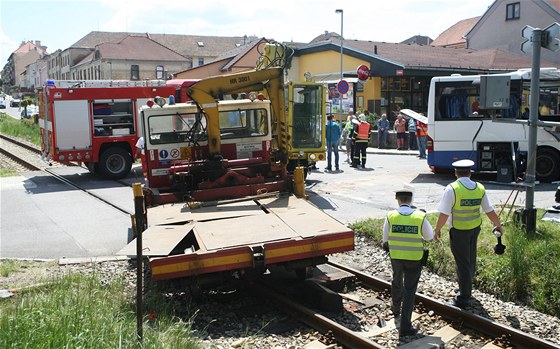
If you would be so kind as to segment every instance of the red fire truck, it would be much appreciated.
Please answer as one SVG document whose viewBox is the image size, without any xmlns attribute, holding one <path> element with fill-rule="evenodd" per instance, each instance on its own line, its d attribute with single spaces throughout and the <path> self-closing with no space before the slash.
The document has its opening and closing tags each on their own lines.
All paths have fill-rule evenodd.
<svg viewBox="0 0 560 349">
<path fill-rule="evenodd" d="M 116 179 L 125 177 L 130 171 L 133 160 L 138 131 L 137 110 L 150 99 L 160 96 L 176 95 L 175 87 L 166 85 L 165 81 L 109 81 L 105 80 L 75 81 L 63 81 L 47 80 L 39 96 L 40 111 L 39 116 L 42 156 L 47 161 L 84 163 L 92 173 L 98 174 L 106 178 Z"/>
</svg>

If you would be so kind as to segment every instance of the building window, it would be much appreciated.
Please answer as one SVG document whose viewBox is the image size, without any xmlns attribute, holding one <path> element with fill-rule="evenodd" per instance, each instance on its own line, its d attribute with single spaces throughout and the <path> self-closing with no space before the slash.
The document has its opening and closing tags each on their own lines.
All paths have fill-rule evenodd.
<svg viewBox="0 0 560 349">
<path fill-rule="evenodd" d="M 515 3 L 507 4 L 506 9 L 506 20 L 510 20 L 519 19 L 520 17 L 520 3 L 519 2 Z"/>
<path fill-rule="evenodd" d="M 203 57 L 199 57 L 198 60 L 198 64 L 199 66 L 204 65 L 204 59 Z"/>
<path fill-rule="evenodd" d="M 139 66 L 137 65 L 131 65 L 131 80 L 139 80 Z"/>
<path fill-rule="evenodd" d="M 156 79 L 164 79 L 164 67 L 162 66 L 157 66 L 156 69 Z"/>
</svg>

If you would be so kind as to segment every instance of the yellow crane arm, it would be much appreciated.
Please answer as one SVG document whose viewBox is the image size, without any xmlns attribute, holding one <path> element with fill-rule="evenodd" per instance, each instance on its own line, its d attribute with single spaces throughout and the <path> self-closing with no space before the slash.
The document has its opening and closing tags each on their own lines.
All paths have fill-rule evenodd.
<svg viewBox="0 0 560 349">
<path fill-rule="evenodd" d="M 218 105 L 218 100 L 224 95 L 252 91 L 258 91 L 267 90 L 275 116 L 280 117 L 285 111 L 281 108 L 284 102 L 283 77 L 283 68 L 267 68 L 262 70 L 253 70 L 231 74 L 215 76 L 203 79 L 192 85 L 187 92 L 190 97 L 206 115 L 207 119 L 207 124 L 209 155 L 213 156 L 221 153 L 221 146 L 219 120 Z"/>
</svg>

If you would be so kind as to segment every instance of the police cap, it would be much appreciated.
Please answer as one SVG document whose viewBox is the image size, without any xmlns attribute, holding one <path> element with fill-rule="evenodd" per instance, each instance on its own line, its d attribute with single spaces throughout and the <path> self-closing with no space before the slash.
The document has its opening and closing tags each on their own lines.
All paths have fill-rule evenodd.
<svg viewBox="0 0 560 349">
<path fill-rule="evenodd" d="M 410 185 L 406 184 L 404 184 L 402 188 L 395 191 L 395 198 L 402 197 L 412 197 L 414 192 L 414 188 Z"/>
<path fill-rule="evenodd" d="M 452 166 L 457 169 L 470 169 L 473 165 L 474 167 L 474 162 L 471 160 L 467 159 L 463 159 L 463 160 L 456 161 L 452 163 Z"/>
</svg>

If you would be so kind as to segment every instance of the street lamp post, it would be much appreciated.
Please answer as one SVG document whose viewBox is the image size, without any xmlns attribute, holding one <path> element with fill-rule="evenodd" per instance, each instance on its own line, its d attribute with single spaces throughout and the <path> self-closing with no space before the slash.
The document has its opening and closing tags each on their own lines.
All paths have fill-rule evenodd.
<svg viewBox="0 0 560 349">
<path fill-rule="evenodd" d="M 336 9 L 335 13 L 340 13 L 341 17 L 341 23 L 340 42 L 340 81 L 344 80 L 343 79 L 343 9 Z M 340 124 L 342 124 L 343 119 L 342 114 L 343 116 L 343 107 L 342 94 L 340 94 L 340 108 L 339 112 Z"/>
</svg>

